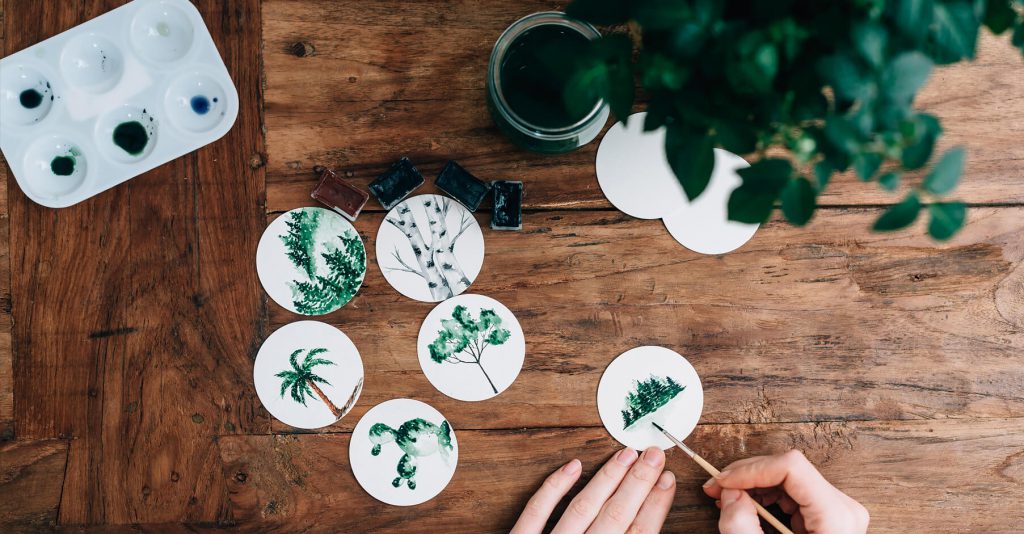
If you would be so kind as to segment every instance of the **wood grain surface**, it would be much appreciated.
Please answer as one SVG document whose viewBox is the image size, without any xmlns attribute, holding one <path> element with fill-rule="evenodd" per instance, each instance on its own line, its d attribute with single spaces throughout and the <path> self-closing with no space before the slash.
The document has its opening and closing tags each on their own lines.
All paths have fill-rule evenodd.
<svg viewBox="0 0 1024 534">
<path fill-rule="evenodd" d="M 967 145 L 968 170 L 956 196 L 972 204 L 966 228 L 949 243 L 925 238 L 923 224 L 895 234 L 871 234 L 870 223 L 898 197 L 846 176 L 834 180 L 815 219 L 803 229 L 772 219 L 744 248 L 724 256 L 700 256 L 677 245 L 659 222 L 632 219 L 611 208 L 597 186 L 593 166 L 595 144 L 567 156 L 539 156 L 518 150 L 500 136 L 485 110 L 483 77 L 490 48 L 504 27 L 527 13 L 564 7 L 564 1 L 442 1 L 196 0 L 242 98 L 239 119 L 227 137 L 69 209 L 51 210 L 29 202 L 0 163 L 0 532 L 92 532 L 302 531 L 309 532 L 504 532 L 544 477 L 573 456 L 583 459 L 586 478 L 617 449 L 595 412 L 596 385 L 606 364 L 623 351 L 642 344 L 665 345 L 686 354 L 703 378 L 706 407 L 689 444 L 720 468 L 743 457 L 801 448 L 837 486 L 865 504 L 877 532 L 1014 532 L 1024 520 L 1024 261 L 1024 60 L 1002 39 L 983 36 L 977 61 L 937 70 L 918 102 L 944 120 L 943 146 Z M 403 154 L 413 159 L 429 180 L 451 158 L 485 179 L 513 178 L 527 183 L 523 232 L 490 232 L 486 207 L 476 214 L 487 240 L 484 266 L 471 291 L 497 298 L 515 312 L 527 337 L 527 359 L 519 379 L 504 394 L 483 403 L 455 402 L 432 389 L 414 356 L 418 328 L 432 305 L 405 300 L 385 282 L 375 262 L 374 239 L 384 214 L 373 199 L 355 225 L 367 246 L 369 266 L 364 286 L 351 303 L 321 319 L 344 330 L 359 347 L 367 372 L 364 392 L 353 413 L 317 433 L 291 428 L 269 417 L 252 387 L 252 361 L 265 336 L 300 317 L 267 300 L 253 269 L 256 244 L 266 224 L 290 208 L 313 205 L 314 165 L 329 165 L 361 187 Z M 383 506 L 359 488 L 347 463 L 350 429 L 370 407 L 397 396 L 421 399 L 442 411 L 458 433 L 461 463 L 449 488 L 415 509 Z M 0 49 L 7 55 L 121 5 L 122 1 L 0 0 Z M 680 486 L 666 532 L 714 531 L 717 511 L 698 489 L 706 475 L 674 451 L 668 460 Z"/>
</svg>

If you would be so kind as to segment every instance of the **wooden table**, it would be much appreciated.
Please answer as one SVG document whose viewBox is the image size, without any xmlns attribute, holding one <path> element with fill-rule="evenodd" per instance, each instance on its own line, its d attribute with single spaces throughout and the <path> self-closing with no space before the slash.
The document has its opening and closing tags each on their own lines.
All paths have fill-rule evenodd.
<svg viewBox="0 0 1024 534">
<path fill-rule="evenodd" d="M 983 37 L 978 61 L 937 71 L 919 103 L 944 119 L 943 147 L 964 143 L 970 149 L 967 175 L 957 195 L 972 205 L 966 228 L 948 244 L 929 241 L 921 225 L 895 234 L 872 234 L 869 224 L 898 197 L 844 175 L 832 184 L 813 223 L 801 229 L 772 218 L 743 249 L 725 256 L 700 256 L 677 246 L 659 222 L 635 220 L 611 208 L 596 186 L 593 145 L 571 155 L 544 157 L 517 150 L 496 133 L 484 105 L 484 63 L 502 28 L 526 13 L 562 7 L 564 2 L 197 0 L 242 96 L 239 120 L 226 138 L 76 206 L 54 211 L 28 202 L 9 175 L 0 185 L 0 529 L 6 532 L 60 525 L 146 525 L 143 530 L 212 529 L 229 525 L 335 532 L 503 531 L 544 476 L 575 454 L 589 474 L 616 449 L 595 412 L 595 391 L 601 372 L 612 358 L 634 345 L 661 344 L 683 352 L 701 373 L 706 395 L 702 424 L 689 441 L 712 462 L 722 465 L 746 456 L 800 447 L 836 485 L 869 507 L 875 531 L 1011 531 L 1024 524 L 1024 137 L 1024 60 L 1003 39 Z M 312 204 L 313 165 L 332 166 L 361 186 L 404 154 L 431 177 L 450 158 L 486 179 L 522 179 L 526 184 L 526 214 L 522 233 L 485 232 L 487 260 L 472 290 L 497 298 L 517 313 L 528 339 L 524 371 L 510 390 L 485 403 L 462 403 L 443 396 L 424 379 L 414 354 L 418 326 L 432 306 L 403 298 L 384 281 L 372 256 L 364 288 L 348 306 L 323 318 L 356 341 L 367 369 L 365 392 L 353 413 L 320 433 L 299 432 L 270 418 L 251 385 L 254 354 L 269 332 L 299 318 L 268 301 L 255 276 L 254 252 L 265 223 L 287 209 Z M 348 466 L 348 431 L 369 407 L 396 396 L 418 398 L 439 408 L 456 427 L 461 447 L 458 472 L 441 496 L 412 510 L 381 505 L 359 489 Z M 5 56 L 100 14 L 120 1 L 2 0 L 0 34 Z M 698 487 L 706 476 L 675 452 L 668 462 L 680 481 L 668 531 L 713 531 L 718 512 Z M 383 215 L 374 202 L 355 225 L 371 245 Z"/>
</svg>

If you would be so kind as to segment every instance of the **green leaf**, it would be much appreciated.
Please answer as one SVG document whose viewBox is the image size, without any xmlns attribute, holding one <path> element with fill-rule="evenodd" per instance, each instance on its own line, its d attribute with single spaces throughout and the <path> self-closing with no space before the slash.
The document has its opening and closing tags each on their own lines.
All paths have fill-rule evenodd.
<svg viewBox="0 0 1024 534">
<path fill-rule="evenodd" d="M 883 76 L 882 89 L 886 96 L 891 100 L 909 103 L 920 88 L 927 80 L 933 66 L 933 62 L 921 52 L 915 51 L 911 52 L 905 52 L 895 57 L 886 68 Z"/>
<path fill-rule="evenodd" d="M 852 56 L 840 53 L 823 58 L 818 65 L 818 70 L 834 89 L 836 94 L 840 98 L 851 101 L 873 97 L 876 90 L 872 77 L 868 76 Z"/>
<path fill-rule="evenodd" d="M 900 181 L 900 174 L 897 172 L 888 172 L 879 177 L 879 183 L 884 190 L 889 191 L 895 191 L 899 187 Z"/>
<path fill-rule="evenodd" d="M 934 0 L 895 0 L 887 4 L 889 14 L 897 28 L 905 35 L 917 44 L 922 43 L 932 22 L 934 10 Z"/>
<path fill-rule="evenodd" d="M 995 34 L 1000 34 L 1012 27 L 1017 16 L 1012 6 L 1013 0 L 987 0 L 985 9 L 984 24 Z"/>
<path fill-rule="evenodd" d="M 814 187 L 806 178 L 800 177 L 789 181 L 781 193 L 782 210 L 787 220 L 798 226 L 803 226 L 810 220 L 815 210 L 816 194 Z"/>
<path fill-rule="evenodd" d="M 827 159 L 818 162 L 814 167 L 814 172 L 817 182 L 819 191 L 823 191 L 827 186 L 834 171 L 833 167 Z"/>
<path fill-rule="evenodd" d="M 915 170 L 922 167 L 927 163 L 931 156 L 935 142 L 942 132 L 941 124 L 935 116 L 927 114 L 920 114 L 914 118 L 913 125 L 915 140 L 909 145 L 903 149 L 901 160 L 902 166 L 908 170 Z"/>
<path fill-rule="evenodd" d="M 967 0 L 956 0 L 954 1 L 936 2 L 934 6 L 934 27 L 931 37 L 932 56 L 939 64 L 948 64 L 964 58 L 974 59 L 979 24 L 972 2 Z"/>
<path fill-rule="evenodd" d="M 629 20 L 631 3 L 618 0 L 575 0 L 564 10 L 568 16 L 598 25 L 615 25 L 624 23 Z"/>
<path fill-rule="evenodd" d="M 740 155 L 747 154 L 756 150 L 757 144 L 757 138 L 755 129 L 749 124 L 737 121 L 723 120 L 715 123 L 715 137 L 720 146 L 731 152 Z"/>
<path fill-rule="evenodd" d="M 853 165 L 856 172 L 860 179 L 865 182 L 870 181 L 874 176 L 878 170 L 883 160 L 882 156 L 878 154 L 868 153 L 857 153 L 853 159 Z"/>
<path fill-rule="evenodd" d="M 620 34 L 611 34 L 590 42 L 589 50 L 576 63 L 574 71 L 569 78 L 564 91 L 564 99 L 567 110 L 573 114 L 582 115 L 589 111 L 597 97 L 605 99 L 618 120 L 623 122 L 629 116 L 635 96 L 635 83 L 632 67 L 632 42 L 627 35 Z"/>
<path fill-rule="evenodd" d="M 731 193 L 728 203 L 728 216 L 729 220 L 747 223 L 761 223 L 767 220 L 771 213 L 775 201 L 783 187 L 788 183 L 793 172 L 792 164 L 786 159 L 761 159 L 750 167 L 737 171 L 743 180 L 743 184 Z"/>
<path fill-rule="evenodd" d="M 924 189 L 933 194 L 939 195 L 947 193 L 954 189 L 959 181 L 963 170 L 966 154 L 964 147 L 954 147 L 946 152 L 936 164 L 932 170 L 925 178 L 923 184 Z"/>
<path fill-rule="evenodd" d="M 877 219 L 873 227 L 874 231 L 891 231 L 904 228 L 912 224 L 917 217 L 921 207 L 920 199 L 916 193 L 911 192 L 904 200 L 897 204 L 892 206 Z"/>
<path fill-rule="evenodd" d="M 1017 25 L 1012 36 L 1012 44 L 1020 48 L 1024 51 L 1024 21 L 1020 21 Z"/>
<path fill-rule="evenodd" d="M 856 24 L 853 28 L 852 35 L 854 44 L 860 54 L 868 63 L 877 68 L 882 65 L 885 57 L 885 51 L 887 44 L 888 34 L 885 28 L 881 25 L 873 21 Z"/>
<path fill-rule="evenodd" d="M 928 228 L 929 235 L 938 240 L 945 240 L 951 237 L 963 226 L 966 216 L 966 207 L 964 203 L 960 202 L 952 202 L 948 203 L 937 203 L 929 206 L 929 210 L 931 217 Z"/>
<path fill-rule="evenodd" d="M 714 166 L 714 138 L 706 133 L 685 128 L 676 123 L 668 126 L 666 137 L 666 152 L 670 165 L 690 201 L 694 200 L 704 191 L 710 180 Z"/>
</svg>

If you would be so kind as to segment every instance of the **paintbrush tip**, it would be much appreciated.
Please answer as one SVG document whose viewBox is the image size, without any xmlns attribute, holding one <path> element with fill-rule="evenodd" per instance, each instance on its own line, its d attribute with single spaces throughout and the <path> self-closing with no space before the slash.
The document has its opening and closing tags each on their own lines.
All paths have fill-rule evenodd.
<svg viewBox="0 0 1024 534">
<path fill-rule="evenodd" d="M 658 430 L 662 432 L 665 432 L 665 430 L 659 425 L 655 422 L 651 421 L 652 425 Z"/>
</svg>

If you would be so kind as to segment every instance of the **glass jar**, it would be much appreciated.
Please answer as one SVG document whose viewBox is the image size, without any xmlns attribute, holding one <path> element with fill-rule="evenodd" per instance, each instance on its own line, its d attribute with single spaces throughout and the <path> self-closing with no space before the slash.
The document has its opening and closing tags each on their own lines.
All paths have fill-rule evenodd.
<svg viewBox="0 0 1024 534">
<path fill-rule="evenodd" d="M 487 79 L 488 107 L 498 127 L 511 141 L 528 150 L 544 153 L 565 153 L 581 147 L 596 138 L 603 128 L 610 114 L 609 105 L 603 100 L 596 101 L 590 111 L 582 116 L 572 116 L 565 108 L 558 79 L 539 80 L 537 76 L 543 76 L 543 67 L 537 53 L 547 47 L 556 46 L 562 43 L 579 45 L 581 40 L 593 40 L 600 37 L 598 30 L 588 23 L 571 18 L 560 12 L 541 12 L 524 17 L 508 27 L 498 39 L 490 57 Z"/>
</svg>

